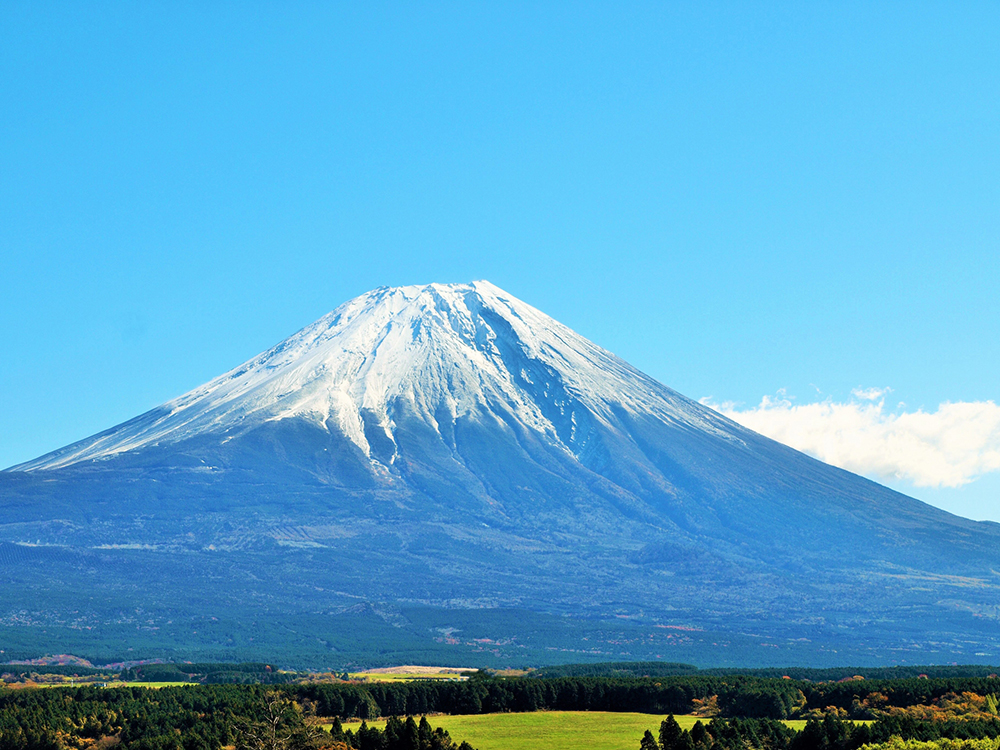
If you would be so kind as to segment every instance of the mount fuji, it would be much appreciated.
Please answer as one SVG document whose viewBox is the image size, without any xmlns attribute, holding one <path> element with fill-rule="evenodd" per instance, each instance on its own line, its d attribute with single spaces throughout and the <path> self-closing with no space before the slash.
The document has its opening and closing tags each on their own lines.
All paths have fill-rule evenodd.
<svg viewBox="0 0 1000 750">
<path fill-rule="evenodd" d="M 956 517 L 758 435 L 659 383 L 551 318 L 487 282 L 378 289 L 360 296 L 232 371 L 133 420 L 0 473 L 0 637 L 10 655 L 69 649 L 101 660 L 136 655 L 178 658 L 271 658 L 314 666 L 400 661 L 528 663 L 589 659 L 660 658 L 718 665 L 991 661 L 1000 656 L 1000 526 Z"/>
</svg>

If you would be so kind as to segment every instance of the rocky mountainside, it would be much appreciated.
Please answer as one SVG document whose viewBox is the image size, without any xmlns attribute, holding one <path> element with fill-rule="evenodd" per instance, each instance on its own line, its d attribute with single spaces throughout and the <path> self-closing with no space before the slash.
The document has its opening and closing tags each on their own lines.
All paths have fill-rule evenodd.
<svg viewBox="0 0 1000 750">
<path fill-rule="evenodd" d="M 164 654 L 260 655 L 280 653 L 313 663 L 343 663 L 379 647 L 386 653 L 497 660 L 660 656 L 706 664 L 871 661 L 986 660 L 1000 656 L 997 634 L 1000 526 L 961 519 L 765 439 L 662 385 L 539 311 L 486 282 L 374 290 L 345 304 L 270 350 L 192 392 L 112 429 L 0 473 L 0 603 L 0 636 L 29 650 L 42 629 L 68 647 L 114 650 L 103 634 L 138 631 L 143 649 Z"/>
</svg>

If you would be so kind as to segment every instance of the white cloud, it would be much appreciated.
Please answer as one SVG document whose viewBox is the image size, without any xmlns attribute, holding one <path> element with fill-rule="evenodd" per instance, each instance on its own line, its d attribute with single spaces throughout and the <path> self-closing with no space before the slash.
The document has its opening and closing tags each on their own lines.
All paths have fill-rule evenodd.
<svg viewBox="0 0 1000 750">
<path fill-rule="evenodd" d="M 853 392 L 854 399 L 843 404 L 829 400 L 805 404 L 795 404 L 780 390 L 775 398 L 765 396 L 757 407 L 742 409 L 731 403 L 717 404 L 706 398 L 702 402 L 744 426 L 829 463 L 857 473 L 886 480 L 903 479 L 918 487 L 959 487 L 984 474 L 1000 470 L 1000 408 L 993 401 L 942 403 L 935 412 L 902 410 L 903 404 L 895 411 L 885 409 L 884 397 L 892 389 L 860 388 Z"/>
<path fill-rule="evenodd" d="M 855 398 L 867 401 L 879 401 L 883 399 L 885 395 L 891 392 L 892 388 L 879 388 L 873 387 L 871 388 L 855 388 L 852 392 Z"/>
</svg>

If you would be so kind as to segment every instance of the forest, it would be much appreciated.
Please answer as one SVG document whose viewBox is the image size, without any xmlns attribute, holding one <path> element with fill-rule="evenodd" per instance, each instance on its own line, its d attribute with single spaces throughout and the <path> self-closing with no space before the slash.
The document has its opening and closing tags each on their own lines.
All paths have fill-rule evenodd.
<svg viewBox="0 0 1000 750">
<path fill-rule="evenodd" d="M 546 710 L 629 712 L 698 716 L 693 728 L 682 731 L 672 718 L 662 723 L 658 736 L 646 736 L 642 750 L 722 750 L 756 748 L 763 750 L 847 750 L 888 743 L 993 740 L 1000 736 L 998 676 L 885 679 L 842 678 L 834 682 L 751 675 L 675 675 L 660 677 L 507 677 L 476 671 L 465 681 L 417 680 L 408 682 L 316 681 L 287 684 L 193 684 L 151 688 L 133 684 L 115 687 L 85 686 L 37 688 L 0 687 L 0 748 L 99 749 L 113 747 L 209 750 L 226 747 L 351 748 L 358 750 L 450 750 L 459 747 L 445 732 L 432 728 L 434 714 L 489 714 Z M 358 729 L 344 730 L 341 720 L 370 720 L 392 717 L 382 730 L 364 723 Z M 797 732 L 781 721 L 790 719 L 805 720 L 804 728 Z"/>
<path fill-rule="evenodd" d="M 647 731 L 640 744 L 639 750 L 745 750 L 750 747 L 771 750 L 851 750 L 883 748 L 902 748 L 908 744 L 923 743 L 928 747 L 948 747 L 948 741 L 960 741 L 964 747 L 971 741 L 982 740 L 992 741 L 987 747 L 996 748 L 1000 730 L 1000 723 L 995 718 L 987 720 L 949 720 L 931 721 L 900 717 L 883 718 L 869 724 L 846 721 L 831 713 L 821 720 L 811 719 L 802 730 L 796 731 L 781 722 L 771 719 L 714 719 L 707 723 L 698 722 L 689 730 L 682 730 L 672 715 L 661 723 L 658 737 Z"/>
</svg>

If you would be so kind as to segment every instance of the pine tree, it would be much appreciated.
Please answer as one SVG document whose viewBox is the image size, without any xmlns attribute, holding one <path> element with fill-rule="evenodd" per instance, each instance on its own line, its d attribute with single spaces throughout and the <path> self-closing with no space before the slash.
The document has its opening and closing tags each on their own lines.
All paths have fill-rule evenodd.
<svg viewBox="0 0 1000 750">
<path fill-rule="evenodd" d="M 640 750 L 660 750 L 656 740 L 650 731 L 646 730 L 640 744 Z"/>
<path fill-rule="evenodd" d="M 690 734 L 693 744 L 700 749 L 711 747 L 713 740 L 702 722 L 699 719 L 691 729 Z"/>
<path fill-rule="evenodd" d="M 407 717 L 400 739 L 400 746 L 401 750 L 421 750 L 421 746 L 418 726 L 412 717 Z"/>
<path fill-rule="evenodd" d="M 659 742 L 662 750 L 683 750 L 682 737 L 683 732 L 672 713 L 661 724 L 659 734 Z"/>
</svg>

